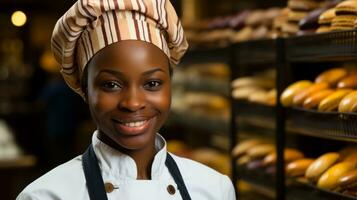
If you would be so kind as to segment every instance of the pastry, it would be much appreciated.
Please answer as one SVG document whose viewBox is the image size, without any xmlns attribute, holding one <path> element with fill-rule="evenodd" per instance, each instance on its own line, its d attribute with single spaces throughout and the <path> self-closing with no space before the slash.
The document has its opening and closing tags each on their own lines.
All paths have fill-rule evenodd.
<svg viewBox="0 0 357 200">
<path fill-rule="evenodd" d="M 264 157 L 270 153 L 274 151 L 275 151 L 275 146 L 272 144 L 261 144 L 259 145 L 255 145 L 257 146 L 253 147 L 247 151 L 247 155 L 254 160 L 255 159 L 263 158 Z"/>
<path fill-rule="evenodd" d="M 331 25 L 331 30 L 346 30 L 353 29 L 355 21 L 357 20 L 357 15 L 338 15 L 332 20 Z"/>
<path fill-rule="evenodd" d="M 308 80 L 300 80 L 302 81 L 298 81 L 290 85 L 285 89 L 281 95 L 280 100 L 283 106 L 291 106 L 293 101 L 294 96 L 300 91 L 305 89 L 311 86 L 312 84 L 312 82 Z"/>
<path fill-rule="evenodd" d="M 350 162 L 342 162 L 333 166 L 326 171 L 319 179 L 317 183 L 317 185 L 318 187 L 323 189 L 332 190 L 336 189 L 339 185 L 339 181 L 341 177 L 342 177 L 350 171 L 353 171 L 351 170 L 355 169 L 355 164 Z"/>
<path fill-rule="evenodd" d="M 323 90 L 315 92 L 317 93 L 312 94 L 304 100 L 303 104 L 303 108 L 310 109 L 316 108 L 323 99 L 334 92 L 334 90 L 330 89 L 325 89 Z"/>
<path fill-rule="evenodd" d="M 297 177 L 304 176 L 307 168 L 314 162 L 314 159 L 304 158 L 293 161 L 286 166 L 286 170 L 285 171 L 287 176 L 290 177 Z"/>
<path fill-rule="evenodd" d="M 342 176 L 340 178 L 338 181 L 339 187 L 343 188 L 344 189 L 356 188 L 357 186 L 357 169 L 355 169 L 353 170 L 348 172 Z"/>
<path fill-rule="evenodd" d="M 289 0 L 288 3 L 287 7 L 293 10 L 308 11 L 315 9 L 319 6 L 319 3 L 313 0 Z"/>
<path fill-rule="evenodd" d="M 347 95 L 353 91 L 354 90 L 348 89 L 341 89 L 337 90 L 329 95 L 321 101 L 318 107 L 318 111 L 332 111 L 337 110 L 342 99 Z"/>
<path fill-rule="evenodd" d="M 259 144 L 265 143 L 267 142 L 261 139 L 248 139 L 250 140 L 245 140 L 237 144 L 232 151 L 233 158 L 234 157 L 239 157 L 243 155 L 251 148 Z"/>
<path fill-rule="evenodd" d="M 333 87 L 337 84 L 338 81 L 345 77 L 348 73 L 346 69 L 342 68 L 333 68 L 323 72 L 316 77 L 315 81 L 316 83 L 325 82 L 329 83 L 330 86 Z"/>
<path fill-rule="evenodd" d="M 339 104 L 338 111 L 341 112 L 357 112 L 357 91 L 353 91 L 344 97 Z"/>
<path fill-rule="evenodd" d="M 346 88 L 357 89 L 357 74 L 352 74 L 340 80 L 337 84 L 337 88 Z"/>
<path fill-rule="evenodd" d="M 328 83 L 324 82 L 319 82 L 321 83 L 316 83 L 307 88 L 303 90 L 302 90 L 295 95 L 293 99 L 293 104 L 294 106 L 298 106 L 302 105 L 306 98 L 307 98 L 313 94 L 319 91 L 327 89 L 329 87 Z"/>
<path fill-rule="evenodd" d="M 348 1 L 344 1 L 338 4 L 335 9 L 336 9 L 336 15 L 357 14 L 357 1 L 355 0 L 346 0 Z"/>
<path fill-rule="evenodd" d="M 304 157 L 303 153 L 295 149 L 287 148 L 288 149 L 284 149 L 284 157 L 285 163 L 289 163 L 290 162 Z M 273 152 L 272 152 L 265 157 L 263 161 L 263 165 L 266 166 L 274 165 L 276 163 L 277 159 L 277 155 L 275 151 Z"/>
<path fill-rule="evenodd" d="M 313 182 L 317 181 L 324 172 L 339 160 L 340 156 L 339 154 L 334 152 L 330 152 L 323 155 L 316 159 L 307 169 L 305 175 L 305 177 L 309 180 Z"/>
</svg>

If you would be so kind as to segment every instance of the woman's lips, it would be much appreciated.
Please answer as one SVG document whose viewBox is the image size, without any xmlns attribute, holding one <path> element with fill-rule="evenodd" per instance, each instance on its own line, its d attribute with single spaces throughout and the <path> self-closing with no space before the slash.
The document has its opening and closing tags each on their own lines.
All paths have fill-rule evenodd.
<svg viewBox="0 0 357 200">
<path fill-rule="evenodd" d="M 121 122 L 114 120 L 116 129 L 123 134 L 132 136 L 133 135 L 137 135 L 146 131 L 149 127 L 151 120 L 152 119 L 148 119 L 144 120 L 136 121 L 125 122 Z"/>
</svg>

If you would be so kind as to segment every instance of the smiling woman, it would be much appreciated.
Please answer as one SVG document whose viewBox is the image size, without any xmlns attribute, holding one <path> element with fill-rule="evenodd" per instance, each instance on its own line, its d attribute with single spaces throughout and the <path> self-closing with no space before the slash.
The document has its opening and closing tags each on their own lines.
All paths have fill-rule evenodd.
<svg viewBox="0 0 357 200">
<path fill-rule="evenodd" d="M 92 137 L 92 142 L 85 153 L 59 166 L 27 186 L 18 197 L 17 200 L 42 199 L 95 200 L 118 199 L 135 200 L 139 199 L 158 200 L 176 199 L 192 200 L 235 200 L 234 189 L 228 177 L 194 161 L 179 157 L 167 152 L 165 139 L 158 133 L 169 115 L 171 100 L 171 67 L 177 64 L 188 47 L 182 27 L 170 2 L 166 0 L 79 0 L 56 24 L 52 39 L 52 49 L 57 60 L 61 65 L 61 72 L 68 85 L 76 92 L 81 95 L 88 104 L 92 117 L 98 127 Z"/>
</svg>

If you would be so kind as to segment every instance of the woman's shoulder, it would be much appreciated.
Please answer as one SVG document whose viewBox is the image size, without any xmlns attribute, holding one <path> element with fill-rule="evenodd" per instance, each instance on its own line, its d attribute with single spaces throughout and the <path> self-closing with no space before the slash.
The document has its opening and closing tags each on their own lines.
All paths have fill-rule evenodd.
<svg viewBox="0 0 357 200">
<path fill-rule="evenodd" d="M 76 191 L 83 190 L 80 188 L 85 188 L 85 179 L 84 174 L 82 169 L 82 165 L 81 156 L 78 156 L 63 164 L 58 166 L 40 177 L 27 186 L 19 195 L 16 200 L 49 199 L 67 199 L 62 197 L 65 194 L 75 194 L 76 192 L 72 193 L 71 190 Z"/>
</svg>

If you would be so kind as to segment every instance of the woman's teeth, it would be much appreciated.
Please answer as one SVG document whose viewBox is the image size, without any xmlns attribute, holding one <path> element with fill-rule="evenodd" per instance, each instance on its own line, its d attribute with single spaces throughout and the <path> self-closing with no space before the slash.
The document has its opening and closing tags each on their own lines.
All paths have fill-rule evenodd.
<svg viewBox="0 0 357 200">
<path fill-rule="evenodd" d="M 130 122 L 126 123 L 121 123 L 124 125 L 130 127 L 139 127 L 143 125 L 147 120 L 143 120 L 145 121 Z"/>
</svg>

